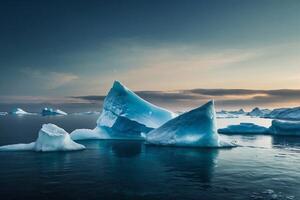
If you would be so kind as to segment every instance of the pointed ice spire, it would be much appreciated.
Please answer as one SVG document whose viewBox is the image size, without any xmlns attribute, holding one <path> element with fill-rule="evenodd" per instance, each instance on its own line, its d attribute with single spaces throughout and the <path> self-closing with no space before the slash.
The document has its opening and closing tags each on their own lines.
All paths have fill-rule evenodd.
<svg viewBox="0 0 300 200">
<path fill-rule="evenodd" d="M 154 105 L 148 102 L 137 95 L 118 81 L 114 81 L 113 85 L 105 99 L 103 105 L 103 109 L 102 113 L 97 122 L 98 126 L 112 127 L 116 121 L 117 117 L 124 117 L 128 119 L 144 125 L 151 128 L 155 128 L 159 126 L 169 120 L 173 118 L 175 114 L 167 110 Z"/>
</svg>

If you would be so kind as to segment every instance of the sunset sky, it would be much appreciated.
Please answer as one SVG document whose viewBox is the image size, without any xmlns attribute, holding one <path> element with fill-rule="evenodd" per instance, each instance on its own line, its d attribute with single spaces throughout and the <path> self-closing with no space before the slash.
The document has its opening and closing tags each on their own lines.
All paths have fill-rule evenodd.
<svg viewBox="0 0 300 200">
<path fill-rule="evenodd" d="M 186 105 L 192 105 L 191 101 L 198 103 L 213 98 L 219 101 L 219 106 L 232 107 L 241 107 L 262 106 L 266 107 L 295 106 L 300 105 L 300 1 L 292 0 L 260 0 L 254 1 L 225 0 L 149 1 L 138 0 L 118 1 L 110 0 L 104 1 L 13 0 L 0 2 L 0 103 L 23 102 L 38 102 L 56 100 L 70 101 L 91 100 L 89 96 L 97 95 L 104 96 L 114 80 L 118 80 L 133 90 L 138 91 L 147 98 L 160 102 L 169 101 L 179 101 Z"/>
</svg>

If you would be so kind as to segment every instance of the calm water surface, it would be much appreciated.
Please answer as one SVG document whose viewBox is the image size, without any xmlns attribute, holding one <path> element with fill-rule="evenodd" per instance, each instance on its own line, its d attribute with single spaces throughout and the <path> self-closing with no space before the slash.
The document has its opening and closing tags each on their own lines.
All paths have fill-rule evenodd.
<svg viewBox="0 0 300 200">
<path fill-rule="evenodd" d="M 39 153 L 33 152 L 0 152 L 0 199 L 100 199 L 188 199 L 221 200 L 228 199 L 232 200 L 263 199 L 300 199 L 300 138 L 292 137 L 248 136 L 226 136 L 243 146 L 231 149 L 206 149 L 163 147 L 146 146 L 142 141 L 80 141 L 88 148 L 84 151 L 72 152 Z M 34 141 L 42 124 L 50 122 L 59 125 L 69 132 L 77 128 L 93 128 L 98 115 L 72 115 L 64 117 L 52 117 L 30 116 L 17 117 L 9 116 L 0 116 L 0 145 Z M 226 118 L 218 121 L 222 124 L 227 123 Z"/>
</svg>

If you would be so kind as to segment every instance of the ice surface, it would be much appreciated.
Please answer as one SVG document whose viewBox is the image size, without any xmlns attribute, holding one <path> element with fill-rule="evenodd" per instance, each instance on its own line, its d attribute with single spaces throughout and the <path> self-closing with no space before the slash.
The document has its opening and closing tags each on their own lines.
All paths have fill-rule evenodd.
<svg viewBox="0 0 300 200">
<path fill-rule="evenodd" d="M 216 117 L 213 100 L 204 105 L 195 109 L 185 113 L 167 122 L 158 128 L 153 130 L 146 135 L 146 140 L 148 144 L 163 145 L 184 146 L 191 147 L 226 147 L 235 146 L 231 143 L 227 142 L 221 140 L 220 136 L 217 132 L 216 127 Z"/>
<path fill-rule="evenodd" d="M 260 109 L 257 107 L 255 108 L 250 112 L 246 114 L 249 116 L 256 117 L 263 117 L 271 112 L 271 110 L 267 109 Z"/>
<path fill-rule="evenodd" d="M 271 112 L 269 114 L 265 115 L 265 117 L 275 119 L 285 119 L 296 120 L 300 120 L 300 107 L 297 107 L 293 108 L 283 108 L 275 109 Z"/>
<path fill-rule="evenodd" d="M 119 82 L 115 81 L 113 85 L 105 99 L 103 105 L 103 109 L 101 114 L 97 121 L 97 125 L 96 129 L 92 130 L 85 129 L 81 130 L 76 130 L 71 133 L 71 137 L 75 140 L 82 139 L 106 139 L 107 137 L 111 139 L 143 139 L 142 135 L 161 125 L 177 115 L 167 110 L 154 105 L 144 100 L 138 96 L 133 92 L 124 86 Z"/>
<path fill-rule="evenodd" d="M 20 108 L 14 108 L 10 113 L 10 114 L 17 115 L 28 115 L 33 113 L 29 113 Z"/>
<path fill-rule="evenodd" d="M 80 140 L 97 139 L 110 139 L 110 137 L 109 135 L 104 128 L 98 127 L 94 128 L 96 129 L 77 129 L 73 131 L 70 135 L 71 139 L 76 140 Z"/>
<path fill-rule="evenodd" d="M 246 113 L 243 109 L 241 109 L 237 111 L 228 111 L 229 113 L 237 115 L 242 115 Z"/>
<path fill-rule="evenodd" d="M 48 108 L 47 107 L 43 109 L 41 114 L 44 116 L 51 115 L 67 115 L 67 113 L 58 109 Z"/>
<path fill-rule="evenodd" d="M 0 116 L 3 116 L 9 114 L 6 112 L 0 112 Z"/>
<path fill-rule="evenodd" d="M 232 114 L 226 111 L 220 111 L 222 112 L 217 112 L 216 115 L 217 118 L 238 118 L 238 115 Z"/>
<path fill-rule="evenodd" d="M 111 89 L 106 97 L 104 101 L 103 110 L 101 115 L 97 122 L 99 126 L 112 127 L 116 122 L 118 117 L 123 117 L 136 122 L 144 125 L 150 128 L 154 128 L 158 127 L 167 121 L 175 117 L 177 115 L 167 110 L 154 105 L 146 101 L 138 96 L 133 92 L 124 86 L 119 82 L 115 81 Z"/>
<path fill-rule="evenodd" d="M 273 120 L 272 122 L 272 126 L 270 127 L 270 131 L 272 135 L 283 135 L 296 136 L 300 136 L 300 121 L 295 121 L 277 120 Z"/>
<path fill-rule="evenodd" d="M 65 151 L 82 150 L 86 148 L 84 146 L 73 141 L 65 130 L 53 124 L 44 124 L 40 130 L 36 141 L 28 144 L 17 144 L 1 146 L 0 151 L 26 151 L 24 150 L 33 151 L 39 151 L 43 152 L 54 151 Z"/>
<path fill-rule="evenodd" d="M 264 127 L 265 126 L 260 126 L 253 123 L 241 123 L 238 125 L 229 125 L 229 126 L 225 128 L 219 129 L 218 130 L 219 133 L 228 134 L 267 134 L 268 132 L 268 128 Z"/>
</svg>

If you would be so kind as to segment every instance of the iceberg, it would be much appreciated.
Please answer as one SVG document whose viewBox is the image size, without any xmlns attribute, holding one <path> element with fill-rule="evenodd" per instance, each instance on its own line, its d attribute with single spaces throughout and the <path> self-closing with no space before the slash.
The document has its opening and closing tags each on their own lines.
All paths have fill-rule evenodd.
<svg viewBox="0 0 300 200">
<path fill-rule="evenodd" d="M 164 123 L 177 116 L 176 114 L 167 110 L 154 105 L 146 101 L 137 95 L 119 82 L 115 81 L 112 88 L 111 88 L 106 97 L 103 104 L 103 109 L 101 114 L 97 121 L 97 127 L 93 130 L 82 129 L 73 131 L 71 134 L 71 137 L 76 140 L 81 139 L 89 139 L 93 138 L 102 139 L 108 139 L 107 136 L 111 139 L 143 139 L 142 134 L 148 133 L 151 130 L 160 126 Z M 97 134 L 94 137 L 93 134 Z M 89 138 L 85 138 L 86 135 Z M 104 138 L 100 138 L 104 136 Z"/>
<path fill-rule="evenodd" d="M 246 113 L 243 109 L 241 109 L 237 111 L 230 111 L 231 114 L 235 114 L 242 115 Z"/>
<path fill-rule="evenodd" d="M 204 105 L 188 112 L 182 114 L 175 118 L 170 120 L 158 128 L 151 131 L 146 135 L 146 140 L 147 144 L 162 145 L 180 146 L 193 147 L 231 147 L 236 146 L 229 142 L 223 141 L 220 136 L 217 132 L 216 125 L 216 115 L 214 107 L 214 102 L 210 101 Z"/>
<path fill-rule="evenodd" d="M 250 112 L 246 114 L 249 116 L 256 117 L 263 117 L 271 112 L 271 110 L 267 109 L 260 109 L 257 107 L 255 108 Z"/>
<path fill-rule="evenodd" d="M 0 116 L 4 116 L 8 114 L 7 112 L 0 112 Z"/>
<path fill-rule="evenodd" d="M 1 146 L 0 151 L 36 151 L 40 152 L 59 151 L 65 151 L 82 150 L 86 148 L 82 145 L 77 143 L 72 140 L 67 132 L 63 129 L 53 124 L 44 124 L 40 130 L 38 134 L 38 137 L 36 141 L 28 144 L 17 144 Z"/>
<path fill-rule="evenodd" d="M 275 109 L 268 114 L 265 115 L 266 118 L 279 119 L 296 120 L 300 120 L 300 107 L 297 107 L 293 108 L 283 108 Z"/>
<path fill-rule="evenodd" d="M 295 136 L 300 136 L 300 121 L 293 121 L 277 120 L 273 120 L 272 123 L 271 128 L 270 126 L 269 130 L 272 135 L 278 135 Z"/>
<path fill-rule="evenodd" d="M 238 125 L 230 125 L 225 128 L 219 129 L 218 130 L 219 133 L 224 134 L 267 134 L 269 129 L 263 126 L 260 126 L 253 123 L 241 123 Z"/>
<path fill-rule="evenodd" d="M 47 108 L 47 107 L 43 109 L 41 113 L 43 116 L 54 115 L 67 115 L 67 113 L 58 109 Z"/>
<path fill-rule="evenodd" d="M 29 113 L 20 108 L 14 108 L 10 113 L 10 114 L 15 115 L 29 115 L 33 113 Z"/>
<path fill-rule="evenodd" d="M 226 111 L 220 111 L 222 112 L 218 112 L 217 111 L 216 116 L 218 119 L 229 118 L 238 118 L 238 116 L 234 114 L 230 113 Z"/>
</svg>

